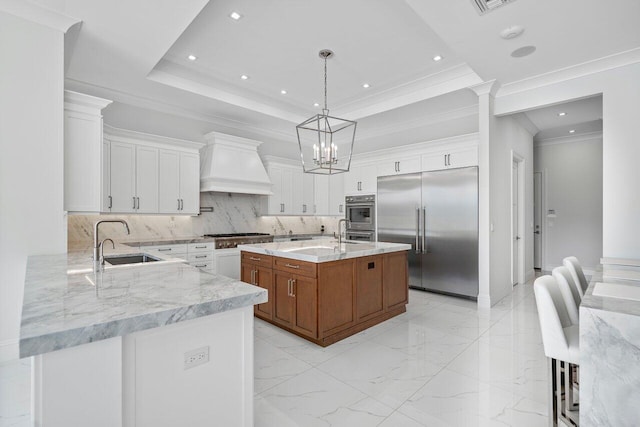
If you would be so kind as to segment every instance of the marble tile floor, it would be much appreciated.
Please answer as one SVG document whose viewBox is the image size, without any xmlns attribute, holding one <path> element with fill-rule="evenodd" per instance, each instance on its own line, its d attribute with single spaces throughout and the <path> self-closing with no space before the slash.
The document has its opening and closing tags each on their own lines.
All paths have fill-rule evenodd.
<svg viewBox="0 0 640 427">
<path fill-rule="evenodd" d="M 535 427 L 547 425 L 547 360 L 544 356 L 531 282 L 514 287 L 514 292 L 489 310 L 478 309 L 475 302 L 429 293 L 411 290 L 406 313 L 323 349 L 258 319 L 255 324 L 255 392 L 254 410 L 256 427 L 318 426 L 383 427 L 454 426 L 502 426 Z M 28 359 L 0 364 L 0 427 L 30 425 L 30 363 Z"/>
</svg>

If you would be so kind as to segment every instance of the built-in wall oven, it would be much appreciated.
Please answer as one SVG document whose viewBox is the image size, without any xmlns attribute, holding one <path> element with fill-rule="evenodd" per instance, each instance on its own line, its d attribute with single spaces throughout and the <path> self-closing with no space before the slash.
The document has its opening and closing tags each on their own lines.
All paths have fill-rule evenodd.
<svg viewBox="0 0 640 427">
<path fill-rule="evenodd" d="M 356 196 L 347 196 L 345 199 L 347 225 L 346 236 L 347 240 L 375 241 L 375 195 L 361 195 Z"/>
<path fill-rule="evenodd" d="M 349 226 L 348 229 L 354 231 L 358 230 L 371 231 L 375 231 L 375 195 L 365 195 L 363 196 L 348 196 L 345 198 L 346 214 L 346 218 L 349 222 Z"/>
</svg>

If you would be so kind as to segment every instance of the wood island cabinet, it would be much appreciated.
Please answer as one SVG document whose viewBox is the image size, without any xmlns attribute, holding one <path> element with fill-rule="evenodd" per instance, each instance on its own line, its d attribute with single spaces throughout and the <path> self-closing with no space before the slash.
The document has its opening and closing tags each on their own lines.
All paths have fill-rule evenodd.
<svg viewBox="0 0 640 427">
<path fill-rule="evenodd" d="M 255 306 L 254 315 L 322 346 L 329 345 L 406 311 L 408 292 L 407 257 L 404 251 L 372 256 L 318 263 L 307 262 L 242 251 L 242 280 L 268 290 L 268 302 Z"/>
</svg>

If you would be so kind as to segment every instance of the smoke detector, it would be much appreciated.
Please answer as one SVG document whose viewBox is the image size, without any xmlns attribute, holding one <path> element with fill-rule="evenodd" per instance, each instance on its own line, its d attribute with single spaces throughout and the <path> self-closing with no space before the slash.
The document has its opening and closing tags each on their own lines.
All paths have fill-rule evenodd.
<svg viewBox="0 0 640 427">
<path fill-rule="evenodd" d="M 521 26 L 517 25 L 513 25 L 513 26 L 508 27 L 503 30 L 499 33 L 502 38 L 507 40 L 515 38 L 519 36 L 524 32 L 524 28 Z"/>
<path fill-rule="evenodd" d="M 516 0 L 471 0 L 479 14 L 483 15 L 494 10 L 499 7 L 512 2 Z"/>
</svg>

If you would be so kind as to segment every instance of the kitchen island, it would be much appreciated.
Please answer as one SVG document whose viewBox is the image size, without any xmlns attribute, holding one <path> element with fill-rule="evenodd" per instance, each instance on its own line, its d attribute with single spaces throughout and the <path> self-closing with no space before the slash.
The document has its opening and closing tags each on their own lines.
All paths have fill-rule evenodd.
<svg viewBox="0 0 640 427">
<path fill-rule="evenodd" d="M 264 290 L 230 278 L 205 272 L 186 264 L 184 260 L 153 253 L 160 261 L 107 267 L 103 271 L 93 272 L 91 253 L 80 252 L 58 255 L 28 257 L 20 334 L 20 357 L 34 356 L 34 425 L 53 426 L 115 426 L 236 425 L 248 426 L 253 424 L 253 305 L 266 301 L 267 296 Z M 131 249 L 119 248 L 119 252 L 137 252 Z"/>
<path fill-rule="evenodd" d="M 254 307 L 255 316 L 322 346 L 327 346 L 379 323 L 405 312 L 408 299 L 408 286 L 407 255 L 410 245 L 379 242 L 363 243 L 348 242 L 340 243 L 330 238 L 310 241 L 283 242 L 238 246 L 241 250 L 242 280 L 266 289 L 269 295 L 269 300 Z"/>
</svg>

